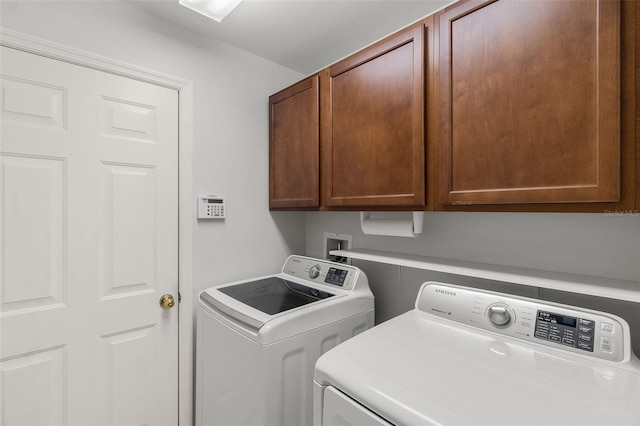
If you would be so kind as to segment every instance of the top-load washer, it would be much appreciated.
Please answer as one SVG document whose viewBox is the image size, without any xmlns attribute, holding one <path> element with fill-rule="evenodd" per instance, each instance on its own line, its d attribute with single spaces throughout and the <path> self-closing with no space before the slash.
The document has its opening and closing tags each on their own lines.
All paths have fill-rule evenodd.
<svg viewBox="0 0 640 426">
<path fill-rule="evenodd" d="M 319 356 L 340 343 L 374 326 L 374 300 L 365 274 L 354 266 L 299 256 L 290 256 L 278 274 L 216 286 L 200 293 L 197 318 L 196 403 L 196 425 L 279 425 L 311 425 L 313 410 L 313 369 Z"/>
<path fill-rule="evenodd" d="M 640 363 L 631 351 L 629 326 L 623 319 L 610 314 L 564 305 L 440 283 L 425 283 L 421 288 L 414 309 L 373 328 L 323 355 L 317 362 L 315 375 L 314 422 L 315 426 L 344 425 L 484 425 L 488 426 L 551 425 L 607 426 L 640 425 Z"/>
</svg>

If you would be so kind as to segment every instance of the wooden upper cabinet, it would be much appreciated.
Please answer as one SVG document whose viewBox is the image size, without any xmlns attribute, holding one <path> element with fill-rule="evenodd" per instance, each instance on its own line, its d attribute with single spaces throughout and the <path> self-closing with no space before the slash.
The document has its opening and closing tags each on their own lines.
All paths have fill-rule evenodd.
<svg viewBox="0 0 640 426">
<path fill-rule="evenodd" d="M 616 1 L 508 1 L 472 1 L 455 4 L 439 15 L 439 89 L 440 127 L 438 144 L 440 167 L 439 200 L 443 205 L 490 204 L 612 202 L 620 198 L 620 3 Z"/>
<path fill-rule="evenodd" d="M 326 206 L 384 207 L 403 206 L 425 206 L 424 95 L 424 31 L 422 25 L 416 25 L 387 38 L 321 72 L 322 89 L 321 100 L 323 183 L 323 199 Z"/>
<path fill-rule="evenodd" d="M 271 209 L 286 208 L 318 208 L 320 200 L 319 191 L 319 83 L 318 76 L 315 75 L 269 97 L 270 131 L 270 195 L 269 200 Z"/>
</svg>

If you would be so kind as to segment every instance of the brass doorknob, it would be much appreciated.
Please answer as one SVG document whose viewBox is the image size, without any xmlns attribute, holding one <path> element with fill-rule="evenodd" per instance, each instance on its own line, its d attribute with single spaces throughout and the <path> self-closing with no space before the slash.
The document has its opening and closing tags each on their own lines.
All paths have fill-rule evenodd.
<svg viewBox="0 0 640 426">
<path fill-rule="evenodd" d="M 160 302 L 160 306 L 164 309 L 168 309 L 172 308 L 175 304 L 175 302 L 174 297 L 170 294 L 165 294 L 161 297 Z"/>
</svg>

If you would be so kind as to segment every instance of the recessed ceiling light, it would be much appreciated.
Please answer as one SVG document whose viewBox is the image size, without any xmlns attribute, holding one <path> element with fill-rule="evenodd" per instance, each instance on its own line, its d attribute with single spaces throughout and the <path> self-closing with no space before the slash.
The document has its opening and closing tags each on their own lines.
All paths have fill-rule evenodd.
<svg viewBox="0 0 640 426">
<path fill-rule="evenodd" d="M 222 21 L 242 0 L 179 0 L 179 4 L 193 10 L 218 22 Z"/>
</svg>

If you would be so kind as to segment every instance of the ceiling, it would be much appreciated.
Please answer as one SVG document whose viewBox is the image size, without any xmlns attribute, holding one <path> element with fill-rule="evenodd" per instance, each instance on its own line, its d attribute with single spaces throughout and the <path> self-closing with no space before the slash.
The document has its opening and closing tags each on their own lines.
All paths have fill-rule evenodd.
<svg viewBox="0 0 640 426">
<path fill-rule="evenodd" d="M 306 75 L 310 74 L 423 17 L 451 2 L 448 0 L 243 0 L 220 24 L 178 4 L 178 0 L 130 1 L 138 7 L 206 37 L 214 38 Z"/>
</svg>

